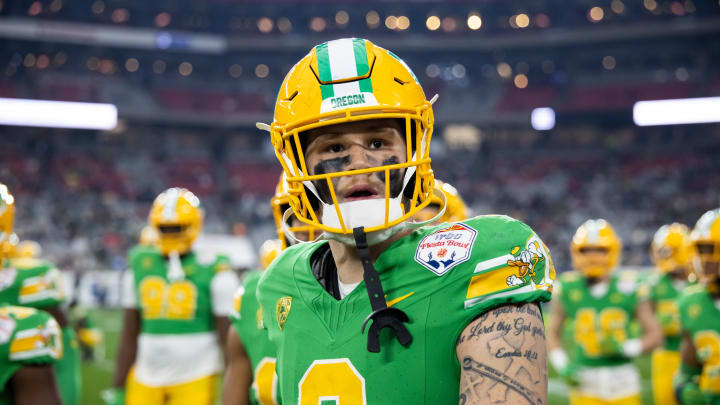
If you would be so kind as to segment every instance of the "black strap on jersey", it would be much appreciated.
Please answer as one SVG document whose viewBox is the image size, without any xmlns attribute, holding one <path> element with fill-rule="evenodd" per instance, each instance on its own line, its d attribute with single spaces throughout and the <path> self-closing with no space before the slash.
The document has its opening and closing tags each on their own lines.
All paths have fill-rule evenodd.
<svg viewBox="0 0 720 405">
<path fill-rule="evenodd" d="M 408 315 L 398 308 L 388 307 L 386 302 L 383 288 L 379 278 L 379 275 L 371 260 L 365 231 L 363 227 L 358 227 L 353 229 L 353 235 L 355 240 L 357 251 L 363 266 L 363 276 L 373 312 L 367 316 L 360 331 L 364 334 L 368 322 L 372 320 L 368 333 L 367 350 L 376 354 L 380 352 L 380 334 L 381 330 L 387 327 L 391 328 L 400 344 L 407 347 L 412 341 L 412 336 L 406 327 L 403 323 L 409 321 Z"/>
</svg>

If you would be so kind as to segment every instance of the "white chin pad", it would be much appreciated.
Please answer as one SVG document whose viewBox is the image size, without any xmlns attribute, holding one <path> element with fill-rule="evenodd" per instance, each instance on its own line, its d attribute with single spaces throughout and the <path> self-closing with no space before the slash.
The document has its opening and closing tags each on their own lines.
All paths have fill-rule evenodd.
<svg viewBox="0 0 720 405">
<path fill-rule="evenodd" d="M 363 227 L 368 228 L 385 225 L 385 198 L 374 198 L 340 203 L 339 206 L 343 221 L 346 228 L 351 229 L 358 227 Z M 335 206 L 324 204 L 323 208 L 322 223 L 330 227 L 337 228 L 342 228 Z M 400 197 L 396 198 L 391 198 L 389 202 L 389 209 L 388 222 L 391 222 L 403 216 L 401 205 Z"/>
</svg>

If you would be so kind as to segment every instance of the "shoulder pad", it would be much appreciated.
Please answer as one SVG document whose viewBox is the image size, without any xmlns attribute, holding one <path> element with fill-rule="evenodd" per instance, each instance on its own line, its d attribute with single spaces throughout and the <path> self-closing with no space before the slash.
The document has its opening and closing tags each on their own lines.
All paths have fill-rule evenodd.
<svg viewBox="0 0 720 405">
<path fill-rule="evenodd" d="M 0 340 L 5 339 L 5 344 L 9 343 L 8 355 L 11 361 L 32 364 L 49 363 L 61 357 L 62 351 L 60 328 L 55 319 L 45 312 L 26 307 L 10 306 L 0 307 Z M 6 334 L 11 326 L 10 337 Z"/>
<path fill-rule="evenodd" d="M 17 258 L 11 260 L 11 266 L 17 269 L 22 270 L 29 269 L 33 269 L 41 267 L 55 267 L 48 261 L 43 259 L 31 258 Z"/>
<path fill-rule="evenodd" d="M 567 271 L 560 274 L 559 279 L 560 283 L 568 283 L 575 282 L 581 280 L 582 275 L 578 272 L 573 270 L 569 271 Z"/>
</svg>

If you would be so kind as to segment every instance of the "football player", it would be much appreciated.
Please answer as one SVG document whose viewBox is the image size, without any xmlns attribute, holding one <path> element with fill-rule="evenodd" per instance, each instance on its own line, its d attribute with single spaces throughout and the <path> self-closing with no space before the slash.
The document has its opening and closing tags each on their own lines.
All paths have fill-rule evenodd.
<svg viewBox="0 0 720 405">
<path fill-rule="evenodd" d="M 662 343 L 662 332 L 655 318 L 649 301 L 643 299 L 639 293 L 640 287 L 635 274 L 612 271 L 619 263 L 622 246 L 621 241 L 610 224 L 602 219 L 591 219 L 582 224 L 573 236 L 570 248 L 574 271 L 565 273 L 560 277 L 559 290 L 552 305 L 548 339 L 549 359 L 556 370 L 571 386 L 570 405 L 641 405 L 640 376 L 631 359 L 654 349 Z M 566 320 L 570 321 L 573 339 L 572 362 L 561 345 L 563 325 Z M 642 337 L 630 336 L 630 323 L 636 319 L 642 328 Z"/>
<path fill-rule="evenodd" d="M 435 188 L 444 194 L 446 203 L 443 203 L 443 200 L 437 193 L 432 195 L 430 204 L 421 211 L 415 216 L 414 221 L 423 222 L 433 218 L 437 218 L 432 224 L 434 225 L 446 222 L 458 222 L 468 219 L 468 210 L 465 203 L 454 186 L 435 178 Z M 445 205 L 445 211 L 443 215 L 438 217 L 438 214 Z"/>
<path fill-rule="evenodd" d="M 264 323 L 277 350 L 277 371 L 282 402 L 290 404 L 425 404 L 475 404 L 499 401 L 516 404 L 546 404 L 547 385 L 544 330 L 539 302 L 550 300 L 554 271 L 547 248 L 527 225 L 506 216 L 477 217 L 458 223 L 424 228 L 412 218 L 430 203 L 435 187 L 429 155 L 433 124 L 432 106 L 413 73 L 398 56 L 364 39 L 350 38 L 332 41 L 316 46 L 289 71 L 278 94 L 273 124 L 257 126 L 270 131 L 273 146 L 287 176 L 291 210 L 300 221 L 323 230 L 324 241 L 291 245 L 264 272 L 257 289 Z"/>
<path fill-rule="evenodd" d="M 206 405 L 214 404 L 219 376 L 222 369 L 222 353 L 229 324 L 228 315 L 233 311 L 232 296 L 240 284 L 226 256 L 205 257 L 191 248 L 202 227 L 204 214 L 198 198 L 190 191 L 180 188 L 172 188 L 162 192 L 155 200 L 149 213 L 149 224 L 159 232 L 155 246 L 137 246 L 129 254 L 130 269 L 124 282 L 124 322 L 112 390 L 105 391 L 105 402 L 130 405 L 181 404 Z"/>
<path fill-rule="evenodd" d="M 53 366 L 62 355 L 62 339 L 59 325 L 48 313 L 28 307 L 11 306 L 0 303 L 0 405 L 58 405 L 62 403 Z M 0 274 L 0 289 L 2 286 L 2 274 Z"/>
<path fill-rule="evenodd" d="M 252 271 L 246 275 L 242 285 L 235 294 L 234 301 L 235 310 L 231 317 L 232 328 L 228 330 L 227 349 L 228 361 L 223 389 L 223 405 L 273 405 L 278 404 L 275 349 L 267 338 L 267 333 L 262 324 L 262 314 L 258 306 L 255 291 L 262 272 Z M 263 271 L 282 250 L 280 240 L 266 240 L 260 248 L 260 262 Z"/>
<path fill-rule="evenodd" d="M 680 317 L 677 305 L 677 300 L 680 294 L 687 284 L 690 277 L 695 275 L 692 271 L 692 256 L 688 229 L 684 224 L 675 223 L 661 226 L 654 235 L 650 248 L 650 254 L 656 270 L 649 278 L 646 287 L 658 321 L 662 329 L 664 340 L 663 346 L 653 351 L 651 365 L 654 405 L 676 405 L 672 381 L 679 367 L 680 361 L 679 349 L 681 337 Z"/>
<path fill-rule="evenodd" d="M 268 340 L 267 331 L 262 324 L 262 315 L 256 297 L 256 288 L 262 272 L 257 271 L 248 273 L 243 284 L 236 293 L 234 302 L 236 310 L 231 318 L 233 328 L 228 331 L 227 346 L 228 362 L 223 389 L 223 405 L 251 404 L 255 405 L 278 404 L 275 349 Z M 282 218 L 286 213 L 291 214 L 287 189 L 284 173 L 280 179 L 271 203 L 277 231 L 278 239 L 265 241 L 260 250 L 260 263 L 262 270 L 266 269 L 280 252 L 296 242 L 287 239 Z M 288 230 L 297 241 L 306 241 L 315 239 L 315 229 L 298 221 L 294 215 L 287 220 L 292 224 Z"/>
<path fill-rule="evenodd" d="M 676 400 L 683 405 L 720 405 L 720 209 L 715 209 L 705 213 L 698 221 L 690 235 L 696 260 L 694 266 L 700 282 L 685 289 L 678 303 L 682 328 L 681 359 L 680 372 L 676 378 L 675 385 Z"/>
<path fill-rule="evenodd" d="M 63 404 L 68 405 L 79 405 L 81 397 L 81 363 L 79 347 L 75 333 L 69 321 L 65 311 L 61 306 L 65 299 L 65 295 L 62 284 L 62 276 L 59 270 L 49 261 L 35 258 L 22 257 L 6 260 L 0 270 L 0 303 L 11 305 L 32 307 L 46 311 L 56 320 L 62 331 L 62 354 L 59 359 L 54 365 Z M 4 195 L 4 209 L 0 207 L 2 214 L 0 235 L 10 235 L 14 219 L 14 200 L 6 186 L 0 184 L 0 196 Z"/>
</svg>

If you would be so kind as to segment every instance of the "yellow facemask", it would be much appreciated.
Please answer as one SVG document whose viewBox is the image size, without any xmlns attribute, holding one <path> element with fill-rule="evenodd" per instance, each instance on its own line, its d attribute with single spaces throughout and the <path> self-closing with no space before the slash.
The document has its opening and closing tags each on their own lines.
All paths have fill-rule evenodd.
<svg viewBox="0 0 720 405">
<path fill-rule="evenodd" d="M 145 246 L 152 246 L 156 244 L 158 240 L 159 235 L 157 229 L 149 225 L 145 225 L 141 231 L 139 240 L 139 244 Z"/>
<path fill-rule="evenodd" d="M 204 214 L 201 208 L 199 199 L 189 190 L 182 188 L 170 188 L 159 195 L 155 200 L 151 208 L 148 221 L 150 226 L 158 230 L 156 245 L 165 256 L 174 251 L 181 255 L 189 251 L 202 228 Z"/>
<path fill-rule="evenodd" d="M 285 173 L 282 173 L 277 186 L 275 194 L 271 200 L 271 206 L 278 236 L 283 251 L 288 245 L 288 237 L 285 231 L 289 231 L 293 238 L 302 233 L 307 233 L 308 237 L 308 241 L 314 241 L 317 235 L 317 228 L 311 225 L 305 224 L 298 226 L 291 226 L 285 222 L 284 217 L 285 213 L 290 207 L 289 201 L 288 186 Z"/>
<path fill-rule="evenodd" d="M 570 247 L 572 260 L 574 268 L 582 272 L 585 276 L 597 278 L 607 276 L 618 265 L 622 248 L 622 244 L 620 239 L 610 224 L 603 219 L 591 219 L 582 224 L 577 230 L 572 239 Z M 597 254 L 588 254 L 587 249 L 601 249 L 607 252 L 603 255 Z"/>
<path fill-rule="evenodd" d="M 707 283 L 714 283 L 720 279 L 720 208 L 708 211 L 700 217 L 690 235 L 690 240 L 692 244 L 695 256 L 694 265 L 694 269 L 697 274 L 699 279 Z"/>
<path fill-rule="evenodd" d="M 684 270 L 685 274 L 689 276 L 691 271 L 692 259 L 692 253 L 688 228 L 684 224 L 676 223 L 668 225 L 664 225 L 658 229 L 653 238 L 650 248 L 650 254 L 654 264 L 658 270 L 663 273 L 668 273 L 680 268 Z"/>
<path fill-rule="evenodd" d="M 403 61 L 393 54 L 364 39 L 348 38 L 327 42 L 315 47 L 291 69 L 281 86 L 275 108 L 274 120 L 270 126 L 259 124 L 259 127 L 270 131 L 273 147 L 287 177 L 289 204 L 297 218 L 302 222 L 327 232 L 329 236 L 351 244 L 353 228 L 363 226 L 371 244 L 385 239 L 402 228 L 401 224 L 412 217 L 428 204 L 433 193 L 434 179 L 429 155 L 433 126 L 433 110 L 414 74 Z M 357 121 L 389 118 L 399 120 L 404 128 L 405 162 L 362 169 L 310 175 L 302 147 L 304 133 L 316 128 Z M 339 203 L 332 180 L 336 178 L 369 173 L 384 174 L 385 192 L 383 198 Z M 390 194 L 390 173 L 395 170 L 402 172 L 403 190 L 397 197 Z M 318 185 L 329 188 L 330 201 L 322 201 L 317 189 Z"/>
<path fill-rule="evenodd" d="M 3 260 L 8 257 L 9 252 L 12 247 L 10 243 L 14 221 L 15 207 L 14 198 L 10 193 L 8 189 L 4 184 L 0 183 L 0 266 Z"/>
</svg>

